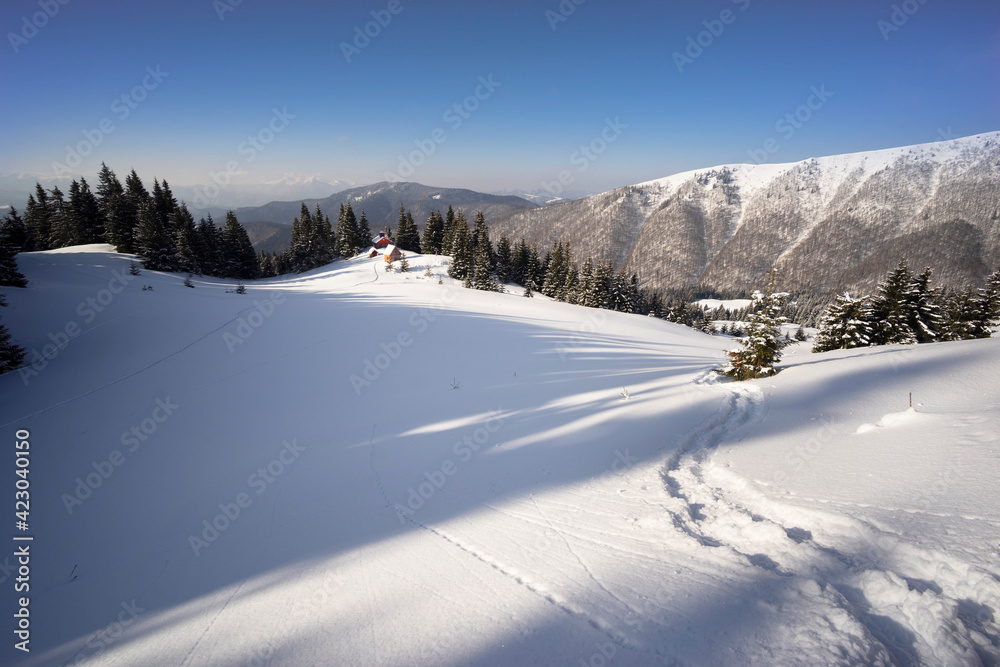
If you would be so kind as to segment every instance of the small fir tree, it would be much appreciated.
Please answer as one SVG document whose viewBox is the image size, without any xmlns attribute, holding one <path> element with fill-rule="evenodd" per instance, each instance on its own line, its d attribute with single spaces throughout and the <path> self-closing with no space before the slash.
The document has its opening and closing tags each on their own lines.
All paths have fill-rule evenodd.
<svg viewBox="0 0 1000 667">
<path fill-rule="evenodd" d="M 780 315 L 787 293 L 774 291 L 778 271 L 772 269 L 770 284 L 766 295 L 758 291 L 753 292 L 746 332 L 746 338 L 742 340 L 739 349 L 728 352 L 729 362 L 716 372 L 740 381 L 772 376 L 776 374 L 775 364 L 780 360 L 780 323 L 787 319 Z"/>
</svg>

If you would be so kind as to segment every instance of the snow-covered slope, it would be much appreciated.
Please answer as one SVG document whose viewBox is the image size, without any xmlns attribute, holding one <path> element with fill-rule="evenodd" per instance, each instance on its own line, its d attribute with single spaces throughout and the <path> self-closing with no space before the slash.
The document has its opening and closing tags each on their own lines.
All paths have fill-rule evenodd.
<svg viewBox="0 0 1000 667">
<path fill-rule="evenodd" d="M 868 289 L 904 256 L 914 267 L 932 266 L 942 284 L 957 287 L 983 280 L 1000 262 L 1000 131 L 965 138 L 914 146 L 817 158 L 786 164 L 733 164 L 687 172 L 623 188 L 562 205 L 512 213 L 498 222 L 496 229 L 547 247 L 556 237 L 570 242 L 577 256 L 610 259 L 654 288 L 701 282 L 723 288 L 754 288 L 778 257 L 789 288 Z"/>
<path fill-rule="evenodd" d="M 30 288 L 6 291 L 11 306 L 1 314 L 20 343 L 49 356 L 28 374 L 0 375 L 0 423 L 9 435 L 27 428 L 31 447 L 31 654 L 13 650 L 10 562 L 5 562 L 3 664 L 187 665 L 864 664 L 996 664 L 1000 657 L 1000 498 L 998 474 L 1000 339 L 815 355 L 793 347 L 775 379 L 738 385 L 720 382 L 711 371 L 730 342 L 655 319 L 463 289 L 445 276 L 444 258 L 413 256 L 409 274 L 387 273 L 383 264 L 359 258 L 301 275 L 252 283 L 240 296 L 227 284 L 148 272 L 128 277 L 128 258 L 99 245 L 19 255 Z M 13 506 L 13 456 L 6 456 L 3 471 Z"/>
</svg>

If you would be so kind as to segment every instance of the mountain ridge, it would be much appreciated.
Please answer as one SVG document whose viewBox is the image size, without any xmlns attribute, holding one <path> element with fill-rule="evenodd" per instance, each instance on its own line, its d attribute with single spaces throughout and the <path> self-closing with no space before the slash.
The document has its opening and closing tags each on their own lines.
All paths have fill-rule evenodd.
<svg viewBox="0 0 1000 667">
<path fill-rule="evenodd" d="M 642 284 L 656 288 L 702 283 L 721 288 L 743 289 L 759 283 L 777 259 L 789 288 L 813 290 L 868 289 L 901 258 L 908 257 L 914 266 L 935 268 L 935 281 L 953 288 L 980 281 L 1000 264 L 1000 131 L 960 139 L 808 159 L 793 163 L 731 164 L 689 171 L 620 188 L 579 200 L 511 214 L 490 222 L 495 233 L 524 238 L 545 250 L 557 239 L 570 243 L 578 260 L 592 255 L 638 275 Z"/>
</svg>

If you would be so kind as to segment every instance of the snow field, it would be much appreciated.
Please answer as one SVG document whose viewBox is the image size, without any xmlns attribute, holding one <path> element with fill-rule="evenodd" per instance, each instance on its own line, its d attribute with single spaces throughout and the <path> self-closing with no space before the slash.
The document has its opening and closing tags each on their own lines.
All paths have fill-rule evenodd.
<svg viewBox="0 0 1000 667">
<path fill-rule="evenodd" d="M 720 381 L 712 371 L 732 341 L 653 319 L 461 288 L 446 276 L 446 258 L 413 255 L 409 274 L 388 273 L 382 264 L 358 258 L 296 276 L 254 282 L 239 296 L 223 281 L 204 279 L 188 290 L 181 277 L 144 271 L 100 304 L 101 293 L 129 261 L 103 245 L 18 256 L 31 288 L 11 291 L 3 319 L 26 348 L 41 350 L 72 321 L 81 328 L 27 383 L 16 373 L 0 376 L 0 424 L 33 431 L 36 540 L 35 648 L 30 656 L 3 654 L 8 664 L 190 665 L 323 664 L 714 664 L 998 664 L 1000 518 L 997 487 L 1000 410 L 992 381 L 1000 367 L 997 340 L 809 354 L 805 345 L 791 346 L 776 378 L 737 385 Z M 74 504 L 78 479 L 91 492 Z"/>
</svg>

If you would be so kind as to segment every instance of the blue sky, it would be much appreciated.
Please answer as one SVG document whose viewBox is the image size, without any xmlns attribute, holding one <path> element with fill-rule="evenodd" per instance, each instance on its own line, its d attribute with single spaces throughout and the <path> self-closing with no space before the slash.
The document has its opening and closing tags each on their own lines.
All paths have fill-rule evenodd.
<svg viewBox="0 0 1000 667">
<path fill-rule="evenodd" d="M 536 189 L 555 182 L 563 171 L 570 190 L 596 192 L 685 170 L 733 162 L 788 162 L 821 155 L 893 147 L 1000 129 L 1000 2 L 927 0 L 844 2 L 736 0 L 656 2 L 558 0 L 483 4 L 405 0 L 344 3 L 291 0 L 177 0 L 167 3 L 67 0 L 7 0 L 1 9 L 0 82 L 5 95 L 0 171 L 52 176 L 64 164 L 73 175 L 93 175 L 103 159 L 121 175 L 134 167 L 145 180 L 157 176 L 176 184 L 199 184 L 230 169 L 234 183 L 266 182 L 289 174 L 365 184 L 396 176 L 428 184 L 494 191 L 506 188 Z M 372 11 L 392 19 L 376 28 Z M 354 41 L 365 25 L 375 37 Z M 343 43 L 358 49 L 345 56 Z"/>
</svg>

